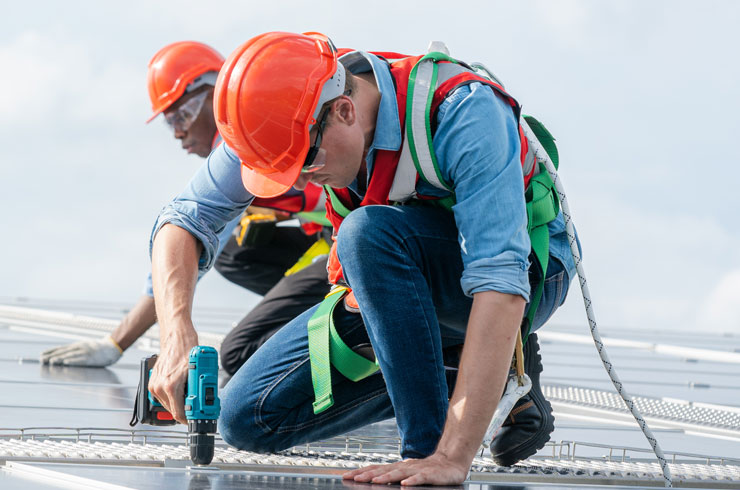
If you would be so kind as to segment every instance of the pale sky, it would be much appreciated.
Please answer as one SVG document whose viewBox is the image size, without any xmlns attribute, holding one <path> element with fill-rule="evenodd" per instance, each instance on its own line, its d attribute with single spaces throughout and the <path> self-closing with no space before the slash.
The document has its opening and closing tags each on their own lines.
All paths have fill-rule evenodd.
<svg viewBox="0 0 740 490">
<path fill-rule="evenodd" d="M 219 2 L 129 1 L 12 2 L 0 18 L 0 193 L 3 267 L 0 296 L 132 302 L 139 297 L 149 264 L 148 236 L 159 209 L 181 189 L 203 160 L 185 154 L 161 121 L 144 124 L 151 111 L 145 84 L 147 61 L 166 43 L 188 39 L 206 42 L 226 55 L 249 37 L 270 30 L 325 32 L 338 46 L 421 54 L 431 39 L 445 41 L 454 57 L 467 61 L 482 61 L 498 75 L 528 113 L 540 117 L 559 141 L 561 172 L 584 250 L 584 261 L 597 316 L 602 326 L 665 330 L 718 330 L 740 333 L 740 234 L 737 215 L 740 199 L 735 193 L 736 133 L 740 126 L 739 1 L 565 1 L 543 0 L 437 2 L 383 1 L 360 3 L 332 1 Z M 213 272 L 200 284 L 195 306 L 249 307 L 255 299 Z M 568 300 L 552 322 L 587 326 L 576 280 Z"/>
</svg>

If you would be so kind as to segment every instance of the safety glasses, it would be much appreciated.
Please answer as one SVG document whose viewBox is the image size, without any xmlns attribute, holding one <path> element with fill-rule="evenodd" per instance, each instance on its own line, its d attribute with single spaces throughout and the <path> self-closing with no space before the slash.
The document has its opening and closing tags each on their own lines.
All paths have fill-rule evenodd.
<svg viewBox="0 0 740 490">
<path fill-rule="evenodd" d="M 191 98 L 181 105 L 176 111 L 165 111 L 165 123 L 174 131 L 187 131 L 192 125 L 199 115 L 208 94 L 207 90 Z"/>
<path fill-rule="evenodd" d="M 319 158 L 317 161 L 317 156 L 320 152 L 323 131 L 325 127 L 327 116 L 331 109 L 328 108 L 319 119 L 317 123 L 317 135 L 313 145 L 310 147 L 305 159 L 304 164 L 301 170 L 301 173 L 311 173 L 316 171 L 325 166 L 325 158 Z M 325 157 L 325 152 L 323 152 L 323 153 Z"/>
</svg>

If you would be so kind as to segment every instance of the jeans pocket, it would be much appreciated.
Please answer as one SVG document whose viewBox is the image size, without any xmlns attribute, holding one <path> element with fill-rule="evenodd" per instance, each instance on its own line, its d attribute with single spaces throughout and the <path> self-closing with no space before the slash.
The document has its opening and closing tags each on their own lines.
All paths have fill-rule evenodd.
<svg viewBox="0 0 740 490">
<path fill-rule="evenodd" d="M 560 272 L 547 278 L 545 282 L 545 290 L 542 295 L 547 294 L 552 296 L 552 301 L 557 303 L 556 307 L 561 306 L 564 302 L 567 295 L 565 285 L 567 275 L 564 270 Z"/>
<path fill-rule="evenodd" d="M 565 284 L 567 275 L 563 269 L 559 266 L 559 271 L 547 277 L 544 282 L 544 287 L 539 305 L 533 321 L 532 331 L 536 330 L 546 323 L 554 313 L 558 307 L 562 305 L 565 299 L 567 291 Z"/>
</svg>

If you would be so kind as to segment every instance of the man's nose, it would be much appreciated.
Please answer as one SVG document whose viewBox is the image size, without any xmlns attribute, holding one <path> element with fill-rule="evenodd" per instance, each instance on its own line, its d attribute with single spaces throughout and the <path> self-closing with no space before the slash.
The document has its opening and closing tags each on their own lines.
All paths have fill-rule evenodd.
<svg viewBox="0 0 740 490">
<path fill-rule="evenodd" d="M 179 140 L 184 139 L 187 134 L 187 132 L 175 127 L 174 130 L 174 137 Z"/>
</svg>

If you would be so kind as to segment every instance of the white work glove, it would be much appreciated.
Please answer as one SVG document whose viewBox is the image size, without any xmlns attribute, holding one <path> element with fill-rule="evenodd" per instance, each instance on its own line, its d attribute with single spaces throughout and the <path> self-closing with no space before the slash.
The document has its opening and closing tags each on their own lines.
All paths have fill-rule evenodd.
<svg viewBox="0 0 740 490">
<path fill-rule="evenodd" d="M 72 344 L 57 347 L 46 350 L 41 355 L 40 362 L 44 364 L 70 366 L 101 367 L 108 366 L 118 361 L 122 355 L 123 351 L 111 337 L 107 335 L 104 339 L 77 342 Z"/>
</svg>

